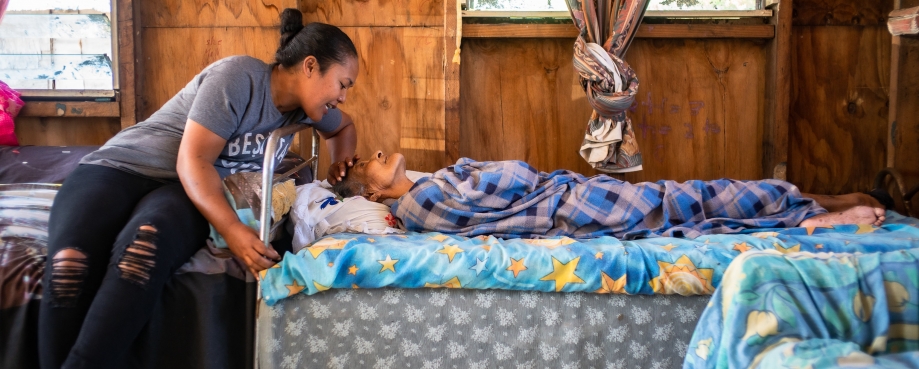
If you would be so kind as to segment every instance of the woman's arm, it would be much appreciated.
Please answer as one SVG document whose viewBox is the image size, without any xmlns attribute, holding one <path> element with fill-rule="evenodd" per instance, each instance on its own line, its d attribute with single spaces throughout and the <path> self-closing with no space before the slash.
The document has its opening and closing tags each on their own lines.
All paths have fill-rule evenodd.
<svg viewBox="0 0 919 369">
<path fill-rule="evenodd" d="M 232 253 L 243 261 L 257 279 L 257 272 L 273 266 L 280 257 L 276 251 L 269 247 L 265 247 L 255 230 L 240 222 L 237 215 L 227 202 L 219 175 L 214 164 L 226 144 L 226 140 L 189 118 L 186 125 L 177 158 L 177 173 L 184 188 L 190 199 L 204 216 L 225 239 Z"/>
<path fill-rule="evenodd" d="M 320 132 L 319 135 L 327 142 L 331 156 L 331 164 L 328 173 L 328 180 L 330 184 L 334 184 L 338 181 L 345 175 L 347 168 L 352 166 L 360 158 L 355 155 L 357 135 L 356 129 L 349 115 L 342 111 L 342 120 L 337 130 L 332 132 L 326 133 Z"/>
</svg>

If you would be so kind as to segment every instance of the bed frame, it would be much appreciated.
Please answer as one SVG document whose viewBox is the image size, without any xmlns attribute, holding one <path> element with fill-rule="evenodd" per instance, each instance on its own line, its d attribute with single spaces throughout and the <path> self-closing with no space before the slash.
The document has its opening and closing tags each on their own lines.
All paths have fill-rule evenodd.
<svg viewBox="0 0 919 369">
<path fill-rule="evenodd" d="M 271 210 L 273 185 L 297 172 L 306 166 L 310 164 L 313 181 L 318 177 L 319 141 L 318 131 L 312 127 L 311 144 L 311 157 L 282 174 L 273 175 L 275 168 L 275 162 L 274 158 L 279 147 L 280 138 L 287 136 L 311 127 L 304 124 L 294 124 L 274 130 L 267 139 L 262 168 L 261 203 L 259 218 L 260 222 L 259 236 L 267 248 L 270 242 L 271 220 L 272 208 Z M 246 347 L 252 349 L 252 368 L 258 368 L 257 331 L 258 309 L 261 293 L 260 280 L 256 279 L 255 294 L 255 313 L 252 329 L 248 334 Z"/>
</svg>

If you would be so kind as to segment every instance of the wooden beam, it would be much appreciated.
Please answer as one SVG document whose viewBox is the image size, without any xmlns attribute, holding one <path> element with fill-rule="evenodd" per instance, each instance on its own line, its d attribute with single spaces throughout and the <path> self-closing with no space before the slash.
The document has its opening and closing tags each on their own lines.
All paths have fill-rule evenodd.
<svg viewBox="0 0 919 369">
<path fill-rule="evenodd" d="M 636 34 L 636 38 L 737 38 L 770 39 L 775 36 L 775 26 L 771 24 L 757 25 L 722 25 L 700 24 L 642 24 Z M 578 30 L 571 24 L 463 24 L 463 38 L 577 38 Z"/>
<path fill-rule="evenodd" d="M 117 43 L 118 67 L 118 77 L 119 83 L 117 100 L 120 105 L 122 130 L 137 123 L 137 97 L 135 91 L 137 77 L 135 63 L 136 56 L 135 44 L 139 28 L 135 21 L 140 18 L 135 18 L 135 12 L 133 0 L 116 0 L 116 7 Z"/>
<path fill-rule="evenodd" d="M 789 127 L 791 96 L 791 64 L 792 20 L 793 0 L 780 0 L 774 6 L 774 15 L 770 22 L 775 31 L 775 36 L 770 42 L 768 47 L 766 83 L 766 101 L 763 138 L 763 178 L 786 179 L 786 167 L 788 159 L 789 143 Z"/>
<path fill-rule="evenodd" d="M 463 30 L 462 18 L 460 16 L 459 4 L 457 0 L 444 0 L 444 93 L 444 143 L 445 147 L 444 162 L 445 167 L 455 163 L 460 158 L 460 109 L 459 105 L 460 97 L 460 49 L 456 42 L 461 39 L 461 34 Z"/>
<path fill-rule="evenodd" d="M 28 101 L 23 107 L 18 116 L 27 117 L 119 117 L 120 113 L 119 102 L 88 102 L 66 101 L 57 102 L 47 101 Z"/>
<path fill-rule="evenodd" d="M 900 36 L 892 35 L 890 42 L 890 91 L 889 109 L 887 115 L 887 166 L 893 168 L 896 163 L 896 155 L 897 151 L 894 140 L 895 130 L 897 123 L 897 83 L 900 79 Z M 890 13 L 891 17 L 900 9 L 900 0 L 894 0 L 894 11 Z"/>
</svg>

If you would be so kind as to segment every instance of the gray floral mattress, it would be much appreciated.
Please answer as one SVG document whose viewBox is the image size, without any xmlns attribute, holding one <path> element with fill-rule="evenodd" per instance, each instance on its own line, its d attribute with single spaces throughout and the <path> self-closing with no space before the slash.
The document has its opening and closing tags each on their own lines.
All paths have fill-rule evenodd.
<svg viewBox="0 0 919 369">
<path fill-rule="evenodd" d="M 432 289 L 343 289 L 323 292 L 314 295 L 298 294 L 270 306 L 260 302 L 257 323 L 257 361 L 261 368 L 512 368 L 680 368 L 699 316 L 711 296 L 589 294 L 499 290 Z"/>
</svg>

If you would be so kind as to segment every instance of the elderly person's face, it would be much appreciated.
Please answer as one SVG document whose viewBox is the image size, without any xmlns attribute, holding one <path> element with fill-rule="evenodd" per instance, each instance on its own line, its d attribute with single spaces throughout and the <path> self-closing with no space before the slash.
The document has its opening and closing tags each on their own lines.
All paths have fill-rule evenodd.
<svg viewBox="0 0 919 369">
<path fill-rule="evenodd" d="M 375 193 L 384 192 L 392 187 L 396 180 L 405 175 L 405 160 L 402 154 L 396 153 L 385 155 L 381 151 L 377 151 L 369 160 L 361 160 L 348 170 L 348 176 L 353 178 L 364 184 L 370 191 Z"/>
</svg>

